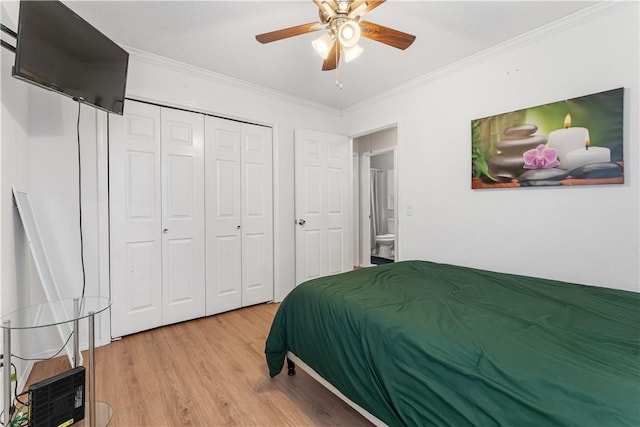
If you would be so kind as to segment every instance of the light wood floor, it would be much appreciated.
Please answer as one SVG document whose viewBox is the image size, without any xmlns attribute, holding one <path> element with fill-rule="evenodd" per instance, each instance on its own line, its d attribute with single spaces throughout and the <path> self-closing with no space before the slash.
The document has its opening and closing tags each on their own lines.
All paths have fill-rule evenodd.
<svg viewBox="0 0 640 427">
<path fill-rule="evenodd" d="M 264 344 L 278 304 L 263 304 L 132 335 L 96 349 L 96 399 L 111 404 L 114 413 L 110 426 L 175 426 L 182 425 L 207 426 L 371 426 L 368 421 L 300 369 L 294 377 L 287 377 L 285 368 L 279 376 L 269 377 L 264 355 Z M 36 363 L 28 380 L 29 384 L 69 369 L 68 358 L 60 357 L 54 360 Z M 89 360 L 85 351 L 84 360 Z"/>
</svg>

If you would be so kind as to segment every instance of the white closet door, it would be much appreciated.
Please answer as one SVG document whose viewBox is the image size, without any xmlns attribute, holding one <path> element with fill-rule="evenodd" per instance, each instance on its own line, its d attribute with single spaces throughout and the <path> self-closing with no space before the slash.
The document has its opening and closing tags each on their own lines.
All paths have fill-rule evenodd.
<svg viewBox="0 0 640 427">
<path fill-rule="evenodd" d="M 205 117 L 205 150 L 206 172 L 205 194 L 206 206 L 206 314 L 210 315 L 238 308 L 242 306 L 241 269 L 242 244 L 241 237 L 242 215 L 241 204 L 240 155 L 240 123 L 213 117 Z"/>
<path fill-rule="evenodd" d="M 162 182 L 162 280 L 163 302 L 163 323 L 168 324 L 204 316 L 205 312 L 205 276 L 204 208 L 204 115 L 166 108 L 161 108 Z"/>
<path fill-rule="evenodd" d="M 162 322 L 161 257 L 161 204 L 160 107 L 127 101 L 124 116 L 110 115 L 109 142 L 110 170 L 111 273 L 112 321 L 112 336 L 117 337 L 160 326 Z"/>
<path fill-rule="evenodd" d="M 273 196 L 272 173 L 272 129 L 257 125 L 241 124 L 241 154 L 242 222 L 242 305 L 246 306 L 273 300 Z"/>
<path fill-rule="evenodd" d="M 307 130 L 295 130 L 295 194 L 296 230 L 296 284 L 314 278 L 347 271 L 353 268 L 352 251 L 352 221 L 350 211 L 351 180 L 349 142 L 348 137 Z"/>
</svg>

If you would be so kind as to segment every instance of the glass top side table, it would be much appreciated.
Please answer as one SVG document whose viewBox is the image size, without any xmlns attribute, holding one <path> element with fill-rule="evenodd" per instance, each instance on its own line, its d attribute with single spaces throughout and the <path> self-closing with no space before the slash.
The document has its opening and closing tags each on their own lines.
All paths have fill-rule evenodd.
<svg viewBox="0 0 640 427">
<path fill-rule="evenodd" d="M 94 359 L 95 343 L 95 315 L 103 312 L 111 306 L 110 298 L 90 296 L 89 297 L 65 299 L 47 302 L 20 309 L 0 317 L 0 326 L 3 330 L 4 367 L 10 367 L 3 370 L 3 391 L 4 425 L 7 425 L 8 417 L 12 403 L 11 386 L 11 330 L 43 328 L 69 323 L 73 323 L 74 353 L 73 361 L 74 367 L 78 367 L 80 358 L 79 345 L 79 320 L 87 318 L 89 323 L 89 361 L 88 365 L 89 381 L 89 426 L 107 425 L 111 418 L 111 409 L 109 405 L 100 401 L 101 407 L 96 409 L 95 392 L 95 363 Z M 95 416 L 100 413 L 100 420 Z"/>
</svg>

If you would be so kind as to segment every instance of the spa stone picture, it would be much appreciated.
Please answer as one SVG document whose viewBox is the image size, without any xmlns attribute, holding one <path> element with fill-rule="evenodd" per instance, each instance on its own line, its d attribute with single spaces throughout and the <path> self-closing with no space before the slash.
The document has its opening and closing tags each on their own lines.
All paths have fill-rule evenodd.
<svg viewBox="0 0 640 427">
<path fill-rule="evenodd" d="M 478 119 L 472 121 L 472 189 L 516 187 L 620 184 L 624 183 L 623 142 L 623 87 L 586 96 Z"/>
</svg>

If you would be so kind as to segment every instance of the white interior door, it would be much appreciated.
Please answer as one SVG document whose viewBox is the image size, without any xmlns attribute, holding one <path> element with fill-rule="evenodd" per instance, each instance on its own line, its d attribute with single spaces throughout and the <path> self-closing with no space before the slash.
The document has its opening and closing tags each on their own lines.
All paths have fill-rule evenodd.
<svg viewBox="0 0 640 427">
<path fill-rule="evenodd" d="M 112 336 L 117 337 L 162 325 L 161 252 L 161 196 L 160 107 L 127 101 L 125 116 L 111 115 L 109 133 L 110 179 L 110 212 L 111 258 Z"/>
<path fill-rule="evenodd" d="M 205 276 L 204 215 L 204 115 L 167 108 L 161 108 L 162 189 L 162 278 L 163 300 L 163 325 L 205 316 Z"/>
<path fill-rule="evenodd" d="M 296 225 L 296 284 L 312 278 L 348 271 L 353 268 L 352 251 L 352 223 L 350 214 L 351 180 L 351 155 L 349 151 L 348 137 L 307 130 L 295 130 L 295 203 Z"/>
<path fill-rule="evenodd" d="M 263 126 L 247 124 L 241 124 L 241 158 L 242 220 L 242 305 L 246 306 L 273 300 L 273 228 L 272 129 Z"/>
<path fill-rule="evenodd" d="M 240 123 L 234 121 L 211 117 L 205 117 L 205 136 L 206 181 L 205 185 L 206 221 L 206 314 L 210 315 L 241 307 L 242 301 L 241 275 L 242 245 L 241 229 L 242 221 L 240 165 Z"/>
</svg>

